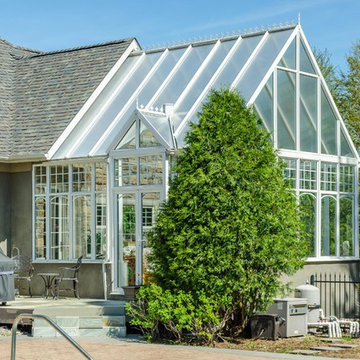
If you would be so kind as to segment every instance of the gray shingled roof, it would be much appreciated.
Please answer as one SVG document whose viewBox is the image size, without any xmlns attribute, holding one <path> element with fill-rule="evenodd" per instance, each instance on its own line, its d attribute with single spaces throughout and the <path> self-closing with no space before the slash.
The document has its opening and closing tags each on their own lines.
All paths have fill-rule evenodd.
<svg viewBox="0 0 360 360">
<path fill-rule="evenodd" d="M 0 38 L 0 158 L 21 158 L 27 156 L 44 155 L 50 148 L 96 88 L 108 72 L 127 48 L 133 39 L 131 38 L 118 41 L 73 49 L 43 53 L 14 46 Z"/>
</svg>

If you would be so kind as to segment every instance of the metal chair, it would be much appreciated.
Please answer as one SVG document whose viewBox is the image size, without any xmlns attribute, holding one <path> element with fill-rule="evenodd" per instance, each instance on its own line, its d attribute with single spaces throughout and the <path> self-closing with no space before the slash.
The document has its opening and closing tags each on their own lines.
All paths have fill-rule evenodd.
<svg viewBox="0 0 360 360">
<path fill-rule="evenodd" d="M 34 269 L 33 267 L 31 258 L 25 255 L 21 255 L 20 254 L 16 255 L 11 258 L 15 261 L 15 266 L 14 275 L 15 283 L 18 282 L 25 281 L 28 285 L 28 291 L 31 298 L 32 296 L 31 282 L 34 274 Z"/>
<path fill-rule="evenodd" d="M 76 265 L 72 267 L 60 267 L 59 270 L 59 276 L 55 277 L 54 281 L 55 293 L 55 298 L 58 299 L 59 297 L 59 291 L 73 290 L 74 294 L 76 298 L 80 299 L 78 289 L 79 280 L 78 279 L 78 275 L 82 261 L 83 256 L 80 256 L 77 261 Z M 73 283 L 73 287 L 72 289 L 66 288 L 60 289 L 60 284 L 63 282 L 71 282 Z"/>
</svg>

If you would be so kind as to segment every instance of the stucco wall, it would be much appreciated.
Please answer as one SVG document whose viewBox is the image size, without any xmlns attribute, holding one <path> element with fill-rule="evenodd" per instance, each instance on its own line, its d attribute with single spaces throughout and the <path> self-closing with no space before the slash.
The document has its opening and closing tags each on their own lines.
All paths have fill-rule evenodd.
<svg viewBox="0 0 360 360">
<path fill-rule="evenodd" d="M 2 249 L 9 254 L 10 246 L 11 225 L 10 194 L 10 182 L 11 174 L 7 173 L 0 172 L 0 241 Z"/>
</svg>

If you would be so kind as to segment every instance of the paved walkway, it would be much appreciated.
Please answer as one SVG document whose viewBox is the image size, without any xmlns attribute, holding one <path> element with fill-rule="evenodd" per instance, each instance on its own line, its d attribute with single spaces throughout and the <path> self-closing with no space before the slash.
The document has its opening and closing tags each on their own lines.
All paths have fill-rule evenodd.
<svg viewBox="0 0 360 360">
<path fill-rule="evenodd" d="M 197 360 L 262 360 L 272 359 L 323 360 L 331 358 L 292 355 L 286 354 L 279 354 L 234 350 L 216 349 L 201 347 L 194 347 L 163 345 L 149 344 L 138 341 L 124 339 L 120 340 L 116 339 L 100 339 L 78 338 L 76 339 L 87 352 L 92 356 L 94 360 L 182 360 L 186 359 Z M 72 345 L 62 339 L 43 339 L 20 336 L 17 341 L 16 360 L 83 360 L 84 358 Z M 0 340 L 0 359 L 5 360 L 10 359 L 10 349 L 11 341 L 10 337 L 2 337 Z"/>
</svg>

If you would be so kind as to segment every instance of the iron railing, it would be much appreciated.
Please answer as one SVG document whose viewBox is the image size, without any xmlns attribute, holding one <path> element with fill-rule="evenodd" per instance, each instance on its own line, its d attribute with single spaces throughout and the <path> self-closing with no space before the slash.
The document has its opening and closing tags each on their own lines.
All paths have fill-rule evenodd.
<svg viewBox="0 0 360 360">
<path fill-rule="evenodd" d="M 333 315 L 339 318 L 360 318 L 360 281 L 356 281 L 348 274 L 316 273 L 310 277 L 310 283 L 320 289 L 320 304 L 326 316 L 329 316 Z"/>
<path fill-rule="evenodd" d="M 59 326 L 52 320 L 47 316 L 39 314 L 30 314 L 24 313 L 18 315 L 15 319 L 12 326 L 12 332 L 11 337 L 12 335 L 11 346 L 11 360 L 15 360 L 16 354 L 16 336 L 18 324 L 21 319 L 42 319 L 46 321 L 67 340 L 81 353 L 85 356 L 84 357 L 90 360 L 93 360 L 93 358 L 74 340 Z"/>
</svg>

